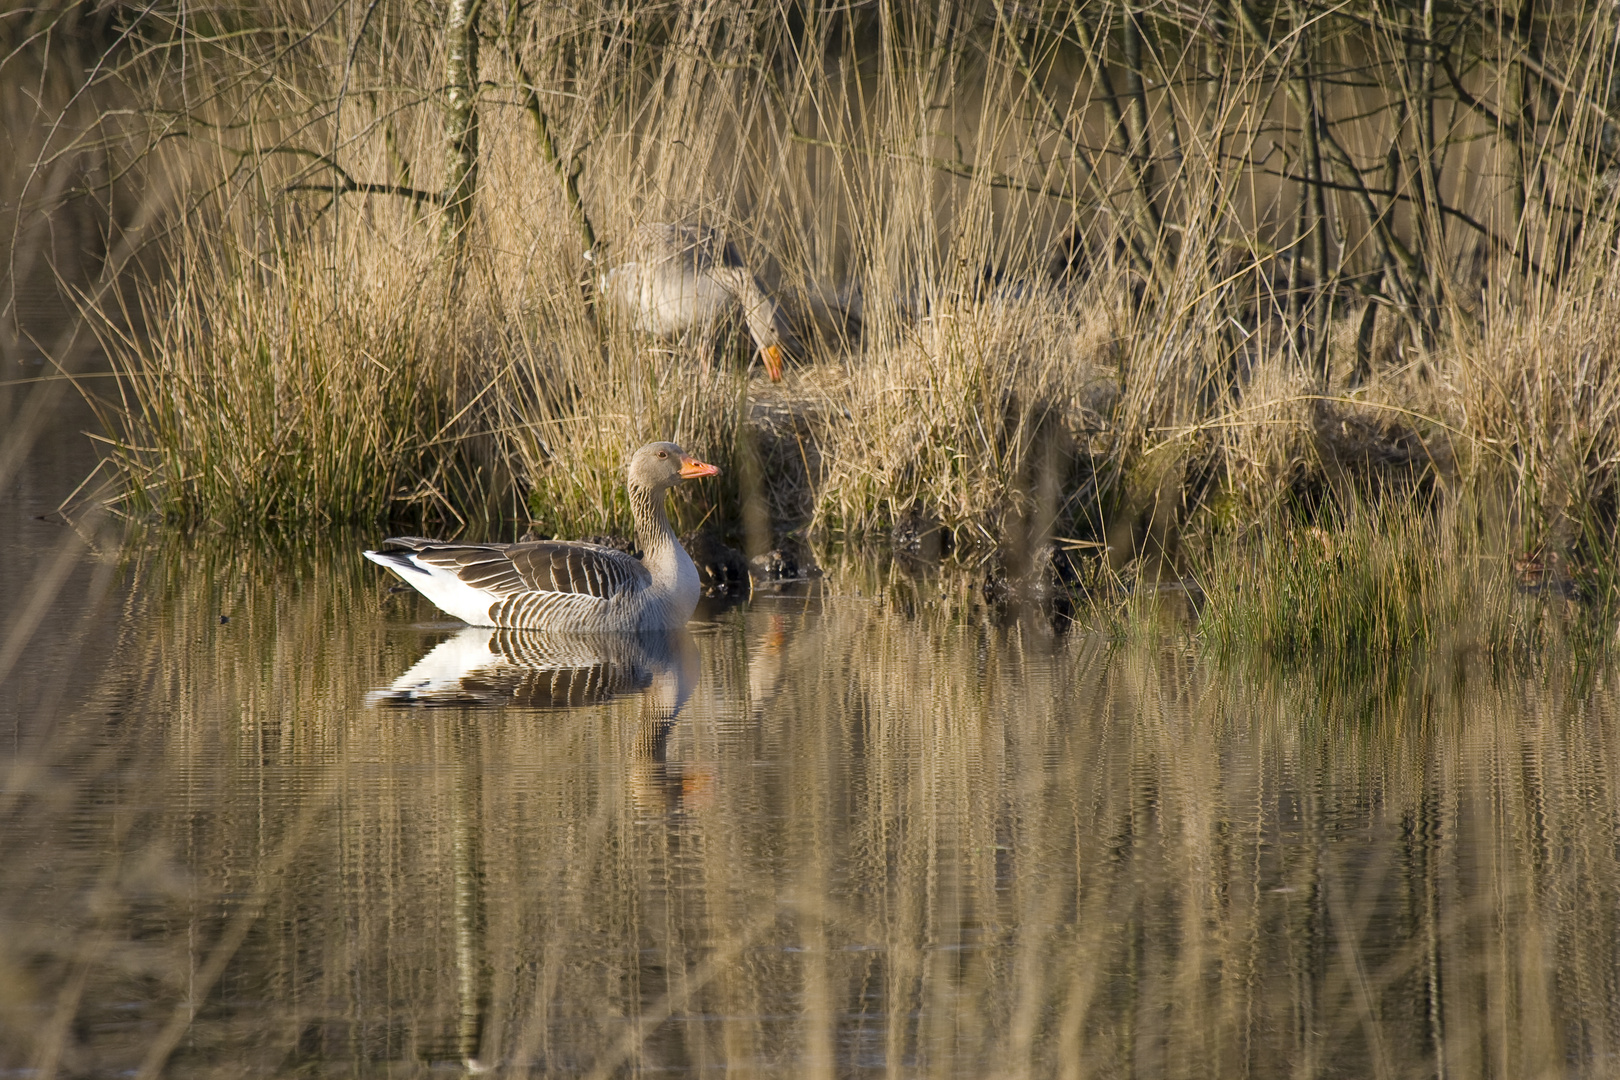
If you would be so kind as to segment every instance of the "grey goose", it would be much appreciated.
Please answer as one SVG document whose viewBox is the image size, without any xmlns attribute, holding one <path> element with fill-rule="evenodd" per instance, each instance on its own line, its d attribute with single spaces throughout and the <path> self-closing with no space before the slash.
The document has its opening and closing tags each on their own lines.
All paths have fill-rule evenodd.
<svg viewBox="0 0 1620 1080">
<path fill-rule="evenodd" d="M 392 537 L 364 556 L 394 572 L 446 613 L 471 625 L 576 632 L 643 632 L 676 629 L 686 625 L 701 593 L 698 571 L 671 528 L 664 506 L 667 491 L 684 480 L 716 475 L 719 469 L 687 455 L 671 442 L 644 445 L 632 455 L 627 471 L 627 485 L 641 559 L 609 547 L 583 542 L 455 543 L 412 537 Z"/>
</svg>

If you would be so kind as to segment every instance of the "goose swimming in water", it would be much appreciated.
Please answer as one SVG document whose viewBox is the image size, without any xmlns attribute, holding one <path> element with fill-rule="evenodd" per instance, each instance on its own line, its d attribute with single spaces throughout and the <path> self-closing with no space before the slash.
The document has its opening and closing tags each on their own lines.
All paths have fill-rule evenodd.
<svg viewBox="0 0 1620 1080">
<path fill-rule="evenodd" d="M 781 380 L 784 351 L 792 341 L 781 311 L 746 266 L 736 246 L 707 226 L 652 222 L 636 227 L 627 245 L 630 258 L 602 275 L 599 283 L 602 294 L 631 317 L 636 330 L 657 336 L 673 336 L 695 329 L 709 336 L 731 310 L 739 310 L 771 380 Z"/>
<path fill-rule="evenodd" d="M 644 632 L 682 628 L 693 614 L 700 592 L 699 574 L 668 521 L 664 506 L 667 491 L 684 480 L 716 475 L 719 468 L 686 455 L 672 442 L 643 445 L 629 460 L 627 482 L 637 541 L 643 553 L 641 560 L 611 548 L 583 542 L 541 541 L 506 544 L 459 544 L 412 537 L 391 538 L 364 556 L 394 572 L 446 613 L 472 625 L 575 632 Z"/>
</svg>

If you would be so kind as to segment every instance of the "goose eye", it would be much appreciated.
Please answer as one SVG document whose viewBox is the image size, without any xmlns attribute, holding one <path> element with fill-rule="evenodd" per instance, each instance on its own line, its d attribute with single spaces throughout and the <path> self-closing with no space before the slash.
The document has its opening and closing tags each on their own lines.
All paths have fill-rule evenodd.
<svg viewBox="0 0 1620 1080">
<path fill-rule="evenodd" d="M 657 456 L 661 459 L 667 458 L 667 452 L 663 451 L 659 451 Z"/>
</svg>

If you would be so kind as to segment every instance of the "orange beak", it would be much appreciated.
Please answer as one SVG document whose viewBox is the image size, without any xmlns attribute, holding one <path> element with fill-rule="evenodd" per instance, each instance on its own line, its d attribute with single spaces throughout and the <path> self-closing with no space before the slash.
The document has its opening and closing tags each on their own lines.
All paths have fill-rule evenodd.
<svg viewBox="0 0 1620 1080">
<path fill-rule="evenodd" d="M 780 381 L 782 377 L 783 366 L 782 359 L 782 352 L 780 346 L 772 344 L 764 347 L 761 351 L 762 359 L 767 373 L 771 381 Z"/>
<path fill-rule="evenodd" d="M 702 462 L 694 458 L 683 456 L 681 460 L 681 467 L 678 474 L 684 479 L 691 479 L 716 475 L 721 471 L 716 466 Z"/>
</svg>

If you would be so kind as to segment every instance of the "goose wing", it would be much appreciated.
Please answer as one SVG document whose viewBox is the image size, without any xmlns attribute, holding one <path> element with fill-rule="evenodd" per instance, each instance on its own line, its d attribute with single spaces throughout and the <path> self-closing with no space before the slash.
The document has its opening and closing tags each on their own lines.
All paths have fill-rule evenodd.
<svg viewBox="0 0 1620 1080">
<path fill-rule="evenodd" d="M 505 626 L 544 627 L 588 617 L 606 607 L 613 599 L 651 586 L 651 576 L 639 560 L 615 549 L 582 542 L 537 541 L 514 544 L 449 544 L 409 536 L 385 540 L 378 555 L 400 554 L 421 568 L 452 575 L 461 586 L 488 598 L 491 624 Z"/>
</svg>

